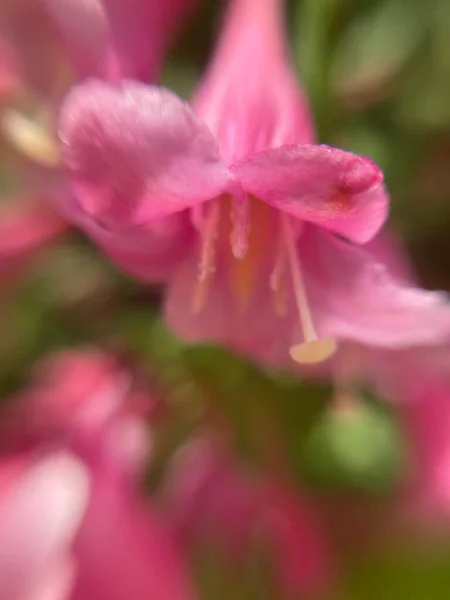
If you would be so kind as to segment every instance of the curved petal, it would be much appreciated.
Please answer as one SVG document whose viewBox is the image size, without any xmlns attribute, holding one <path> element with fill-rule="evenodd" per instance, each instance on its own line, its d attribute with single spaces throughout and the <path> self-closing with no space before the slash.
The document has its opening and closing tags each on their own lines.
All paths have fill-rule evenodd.
<svg viewBox="0 0 450 600">
<path fill-rule="evenodd" d="M 247 160 L 235 164 L 232 168 L 246 191 L 275 207 L 299 219 L 311 222 L 343 235 L 357 243 L 365 243 L 375 235 L 386 219 L 388 208 L 388 196 L 382 183 L 383 175 L 380 169 L 367 157 L 362 157 L 337 149 L 322 145 L 306 145 L 285 146 L 255 155 Z"/>
<path fill-rule="evenodd" d="M 366 249 L 358 248 L 314 227 L 305 227 L 298 245 L 309 300 L 317 327 L 321 334 L 354 341 L 370 346 L 398 349 L 412 346 L 443 343 L 450 339 L 450 306 L 444 294 L 416 288 L 395 276 Z"/>
<path fill-rule="evenodd" d="M 200 541 L 213 540 L 223 546 L 233 559 L 243 559 L 247 554 L 252 535 L 253 523 L 257 514 L 257 497 L 253 485 L 244 477 L 239 465 L 232 462 L 233 457 L 216 443 L 215 439 L 199 438 L 187 445 L 175 455 L 167 481 L 165 491 L 168 507 L 168 514 L 177 535 L 186 546 L 192 548 Z"/>
<path fill-rule="evenodd" d="M 85 232 L 109 256 L 111 260 L 129 274 L 146 283 L 153 284 L 163 283 L 169 280 L 178 265 L 184 258 L 191 244 L 193 231 L 188 212 L 184 211 L 151 221 L 144 226 L 137 227 L 122 231 L 113 231 L 105 228 L 83 211 L 70 195 L 61 193 L 54 198 L 54 202 L 69 220 Z"/>
<path fill-rule="evenodd" d="M 400 416 L 410 443 L 410 450 L 414 467 L 401 508 L 414 518 L 417 525 L 418 517 L 424 517 L 425 521 L 435 518 L 437 522 L 441 523 L 442 518 L 448 517 L 450 510 L 450 436 L 450 391 L 448 377 L 430 379 L 423 375 L 419 370 L 407 394 L 408 398 L 401 408 Z"/>
<path fill-rule="evenodd" d="M 0 520 L 0 594 L 1 598 L 27 598 L 50 585 L 50 580 L 60 580 L 61 587 L 65 578 L 67 564 L 63 559 L 67 554 L 85 511 L 89 496 L 89 477 L 82 465 L 74 456 L 62 453 L 50 456 L 39 461 L 15 482 L 14 487 L 1 507 Z M 50 567 L 64 566 L 64 572 L 59 574 Z"/>
<path fill-rule="evenodd" d="M 55 78 L 61 76 L 64 59 L 55 27 L 41 2 L 34 0 L 2 0 L 0 12 L 0 36 L 10 50 L 14 63 L 15 72 L 19 83 L 48 98 L 55 92 Z"/>
<path fill-rule="evenodd" d="M 176 32 L 181 22 L 194 4 L 196 0 L 142 0 L 103 0 L 108 15 L 117 56 L 120 67 L 120 76 L 150 81 L 155 78 L 162 65 L 167 46 Z"/>
<path fill-rule="evenodd" d="M 328 547 L 326 534 L 314 509 L 306 497 L 300 494 L 298 490 L 292 489 L 280 481 L 271 479 L 263 482 L 261 493 L 264 499 L 265 509 L 263 516 L 263 524 L 273 558 L 274 566 L 281 588 L 286 597 L 293 598 L 305 594 L 313 596 L 320 596 L 331 586 L 332 572 L 331 548 Z"/>
<path fill-rule="evenodd" d="M 53 242 L 58 235 L 62 234 L 67 227 L 66 223 L 52 210 L 44 205 L 34 201 L 30 203 L 24 202 L 19 198 L 15 198 L 13 203 L 19 205 L 7 209 L 6 213 L 0 221 L 0 278 L 16 277 L 19 272 L 35 254 L 45 246 Z"/>
<path fill-rule="evenodd" d="M 168 90 L 128 81 L 117 87 L 93 80 L 73 88 L 63 104 L 60 121 L 63 160 L 68 172 L 72 190 L 81 211 L 107 229 L 119 231 L 136 226 L 144 226 L 152 220 L 188 208 L 224 193 L 231 184 L 232 176 L 220 159 L 214 139 L 207 128 L 184 102 Z"/>
<path fill-rule="evenodd" d="M 0 36 L 0 105 L 2 105 L 5 100 L 9 100 L 10 96 L 20 90 L 21 85 L 20 76 L 16 62 L 12 50 Z"/>
<path fill-rule="evenodd" d="M 229 3 L 225 20 L 210 65 L 197 90 L 193 100 L 194 109 L 206 122 L 217 138 L 222 156 L 230 164 L 259 152 L 287 144 L 312 143 L 315 137 L 313 124 L 306 96 L 301 87 L 292 67 L 285 31 L 284 3 L 277 1 L 243 0 Z"/>
<path fill-rule="evenodd" d="M 102 0 L 43 0 L 50 16 L 62 35 L 62 39 L 72 62 L 81 76 L 107 76 L 109 71 L 114 67 L 109 28 L 107 16 Z"/>
<path fill-rule="evenodd" d="M 79 562 L 79 575 L 72 600 L 108 600 L 115 598 L 134 600 L 149 598 L 156 600 L 189 600 L 194 597 L 185 568 L 169 532 L 151 507 L 143 505 L 124 485 L 122 481 L 110 478 L 100 472 L 96 478 L 91 503 L 76 544 L 76 552 Z"/>
</svg>

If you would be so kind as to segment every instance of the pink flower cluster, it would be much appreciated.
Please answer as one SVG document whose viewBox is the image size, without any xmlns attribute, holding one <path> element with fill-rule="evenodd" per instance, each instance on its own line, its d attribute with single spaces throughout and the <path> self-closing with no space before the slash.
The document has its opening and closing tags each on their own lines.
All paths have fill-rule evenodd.
<svg viewBox="0 0 450 600">
<path fill-rule="evenodd" d="M 61 353 L 38 365 L 34 382 L 11 401 L 2 421 L 2 440 L 0 458 L 0 535 L 2 542 L 0 552 L 0 596 L 6 600 L 119 599 L 169 598 L 184 600 L 194 597 L 181 557 L 169 530 L 155 508 L 141 499 L 138 488 L 151 448 L 151 439 L 144 424 L 144 417 L 153 407 L 155 402 L 145 390 L 133 389 L 133 379 L 114 357 L 87 348 Z"/>
</svg>

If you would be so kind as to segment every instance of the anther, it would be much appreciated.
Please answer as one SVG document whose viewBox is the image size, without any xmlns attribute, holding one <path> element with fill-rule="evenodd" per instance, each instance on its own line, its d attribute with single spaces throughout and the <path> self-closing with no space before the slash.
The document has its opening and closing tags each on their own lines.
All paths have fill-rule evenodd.
<svg viewBox="0 0 450 600">
<path fill-rule="evenodd" d="M 60 161 L 59 151 L 57 144 L 43 126 L 29 118 L 17 110 L 11 109 L 4 112 L 1 117 L 0 124 L 1 130 L 13 147 L 26 157 L 43 166 L 52 168 L 58 166 Z"/>
</svg>

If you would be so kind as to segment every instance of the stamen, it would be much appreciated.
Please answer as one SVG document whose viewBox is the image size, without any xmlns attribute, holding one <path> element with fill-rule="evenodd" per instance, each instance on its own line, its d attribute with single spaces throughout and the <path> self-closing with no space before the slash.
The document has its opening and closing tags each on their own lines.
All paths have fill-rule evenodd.
<svg viewBox="0 0 450 600">
<path fill-rule="evenodd" d="M 21 153 L 35 162 L 46 167 L 55 167 L 59 165 L 60 159 L 58 147 L 55 140 L 53 140 L 47 131 L 37 122 L 30 119 L 22 113 L 13 109 L 4 112 L 0 121 L 0 127 L 9 142 Z"/>
<path fill-rule="evenodd" d="M 296 248 L 294 234 L 288 215 L 283 215 L 282 220 L 284 237 L 286 244 L 286 248 L 292 280 L 295 299 L 305 342 L 300 344 L 295 345 L 290 348 L 290 354 L 292 359 L 301 364 L 311 364 L 321 362 L 333 355 L 337 347 L 335 338 L 327 338 L 319 339 L 313 323 L 304 285 L 299 257 Z"/>
<path fill-rule="evenodd" d="M 234 199 L 232 200 L 231 213 L 231 227 L 230 242 L 233 255 L 236 259 L 241 260 L 244 258 L 248 250 L 249 245 L 250 221 L 250 215 L 249 202 L 247 198 L 243 198 L 238 200 Z"/>
<path fill-rule="evenodd" d="M 286 315 L 287 311 L 287 300 L 286 277 L 287 260 L 283 237 L 280 230 L 278 238 L 275 263 L 274 267 L 270 276 L 269 282 L 271 290 L 273 291 L 274 309 L 277 316 L 282 317 Z"/>
<path fill-rule="evenodd" d="M 215 271 L 215 264 L 216 242 L 218 236 L 220 213 L 220 201 L 213 201 L 209 211 L 209 215 L 205 219 L 205 225 L 202 232 L 201 253 L 198 269 L 198 277 L 192 307 L 193 312 L 197 314 L 204 308 L 207 300 L 211 278 Z"/>
</svg>

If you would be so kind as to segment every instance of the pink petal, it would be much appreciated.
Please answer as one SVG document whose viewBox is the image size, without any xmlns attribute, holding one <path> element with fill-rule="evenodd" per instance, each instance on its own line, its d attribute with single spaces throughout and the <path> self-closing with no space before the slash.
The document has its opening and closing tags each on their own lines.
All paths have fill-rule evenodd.
<svg viewBox="0 0 450 600">
<path fill-rule="evenodd" d="M 120 66 L 121 76 L 150 81 L 154 80 L 162 65 L 168 44 L 172 40 L 180 25 L 197 0 L 137 0 L 103 0 L 108 15 L 115 46 Z"/>
<path fill-rule="evenodd" d="M 0 273 L 1 283 L 3 287 L 20 276 L 27 267 L 32 259 L 44 248 L 54 242 L 66 230 L 67 225 L 55 212 L 39 202 L 25 202 L 20 198 L 14 198 L 13 202 L 18 205 L 7 209 L 0 222 Z"/>
<path fill-rule="evenodd" d="M 181 20 L 195 0 L 166 0 L 162 3 L 158 0 L 45 0 L 52 17 L 62 33 L 68 51 L 81 76 L 97 76 L 113 79 L 128 77 L 135 79 L 149 80 L 154 78 L 161 65 L 167 44 L 173 36 Z"/>
<path fill-rule="evenodd" d="M 90 81 L 74 88 L 63 104 L 60 122 L 63 158 L 70 180 L 73 193 L 81 211 L 109 230 L 123 231 L 130 227 L 144 226 L 152 220 L 184 209 L 220 195 L 230 188 L 232 177 L 221 161 L 212 135 L 186 104 L 168 90 L 127 81 L 117 88 L 98 81 Z"/>
<path fill-rule="evenodd" d="M 292 313 L 285 316 L 277 316 L 275 309 L 276 300 L 270 286 L 270 276 L 272 265 L 268 256 L 255 280 L 252 293 L 247 303 L 242 304 L 230 284 L 229 270 L 231 257 L 219 253 L 215 271 L 208 284 L 207 300 L 200 312 L 194 312 L 194 299 L 198 289 L 198 266 L 200 258 L 194 248 L 175 273 L 168 288 L 164 311 L 165 317 L 175 334 L 188 342 L 211 342 L 221 344 L 234 351 L 269 365 L 285 365 L 290 362 L 288 351 L 293 328 Z"/>
<path fill-rule="evenodd" d="M 398 349 L 421 345 L 445 343 L 450 337 L 450 306 L 442 293 L 426 291 L 415 287 L 396 277 L 366 249 L 353 246 L 316 227 L 305 227 L 298 244 L 299 254 L 303 267 L 308 296 L 318 330 L 324 336 L 333 336 L 367 345 L 393 349 Z"/>
<path fill-rule="evenodd" d="M 42 420 L 53 421 L 68 429 L 73 433 L 76 430 L 91 431 L 97 436 L 123 406 L 131 381 L 115 356 L 87 347 L 69 351 L 60 351 L 37 363 L 35 381 L 30 387 L 31 396 L 28 402 L 28 410 L 33 409 Z"/>
<path fill-rule="evenodd" d="M 257 499 L 252 482 L 245 478 L 238 465 L 233 464 L 232 458 L 212 440 L 198 439 L 191 443 L 177 454 L 172 462 L 172 468 L 166 486 L 166 493 L 169 508 L 168 512 L 177 534 L 188 548 L 194 548 L 201 542 L 218 542 L 230 555 L 233 559 L 240 560 L 245 559 L 250 547 L 254 520 L 257 515 Z"/>
<path fill-rule="evenodd" d="M 432 380 L 422 378 L 420 371 L 416 371 L 417 375 L 414 379 L 414 385 L 410 386 L 408 401 L 401 407 L 402 421 L 407 436 L 411 444 L 411 451 L 414 468 L 410 484 L 409 495 L 405 500 L 414 511 L 428 517 L 441 517 L 450 514 L 450 393 L 449 382 L 443 378 Z"/>
<path fill-rule="evenodd" d="M 9 99 L 12 95 L 20 90 L 21 84 L 17 66 L 13 53 L 10 48 L 0 36 L 0 104 Z"/>
<path fill-rule="evenodd" d="M 80 76 L 108 76 L 111 70 L 116 68 L 115 58 L 111 44 L 108 19 L 102 0 L 44 0 L 48 11 L 57 28 L 61 31 L 62 37 L 72 62 L 76 66 Z"/>
<path fill-rule="evenodd" d="M 45 573 L 40 584 L 38 584 L 31 594 L 26 600 L 67 600 L 70 596 L 75 580 L 77 573 L 76 562 L 72 556 L 63 554 L 56 559 L 54 563 L 48 566 L 48 573 Z"/>
<path fill-rule="evenodd" d="M 0 514 L 0 537 L 2 541 L 0 548 L 0 597 L 10 600 L 26 598 L 42 588 L 46 578 L 58 574 L 49 572 L 49 566 L 61 565 L 60 559 L 69 552 L 71 544 L 84 513 L 88 499 L 89 479 L 82 464 L 71 455 L 62 453 L 50 456 L 39 461 L 15 483 L 15 487 L 1 507 Z"/>
<path fill-rule="evenodd" d="M 13 57 L 17 75 L 22 85 L 33 90 L 46 97 L 51 96 L 55 91 L 55 75 L 60 74 L 63 58 L 57 32 L 42 3 L 35 0 L 2 0 L 0 14 L 0 35 L 10 49 Z"/>
<path fill-rule="evenodd" d="M 110 480 L 105 473 L 98 473 L 92 501 L 76 546 L 76 551 L 80 566 L 79 576 L 72 600 L 110 600 L 114 598 L 126 600 L 146 600 L 150 598 L 157 600 L 192 600 L 193 594 L 185 569 L 172 539 L 158 516 L 151 508 L 140 503 L 121 481 Z"/>
<path fill-rule="evenodd" d="M 292 598 L 305 594 L 315 596 L 324 592 L 330 586 L 332 574 L 331 553 L 327 541 L 326 533 L 321 526 L 317 515 L 306 499 L 296 491 L 275 481 L 268 481 L 263 486 L 262 493 L 265 503 L 265 508 L 263 516 L 265 535 L 267 536 L 273 562 L 283 594 L 287 597 Z"/>
<path fill-rule="evenodd" d="M 79 205 L 69 196 L 60 194 L 55 202 L 71 222 L 79 227 L 94 240 L 111 259 L 125 271 L 144 282 L 153 284 L 167 281 L 172 275 L 175 269 L 185 255 L 186 249 L 190 247 L 193 233 L 188 213 L 184 211 L 154 220 L 141 227 L 131 227 L 129 231 L 114 231 L 106 229 L 81 210 Z"/>
<path fill-rule="evenodd" d="M 230 2 L 227 15 L 210 65 L 193 99 L 193 104 L 196 111 L 205 121 L 216 136 L 222 156 L 230 164 L 259 152 L 286 144 L 311 143 L 314 139 L 314 130 L 307 100 L 293 71 L 285 31 L 285 17 L 282 2 L 250 0 Z"/>
<path fill-rule="evenodd" d="M 322 145 L 301 145 L 281 147 L 252 157 L 233 166 L 232 169 L 247 192 L 277 208 L 299 219 L 315 223 L 342 235 L 357 243 L 365 243 L 373 237 L 385 221 L 388 209 L 388 196 L 382 183 L 383 175 L 379 168 L 369 159 L 340 150 Z"/>
</svg>

